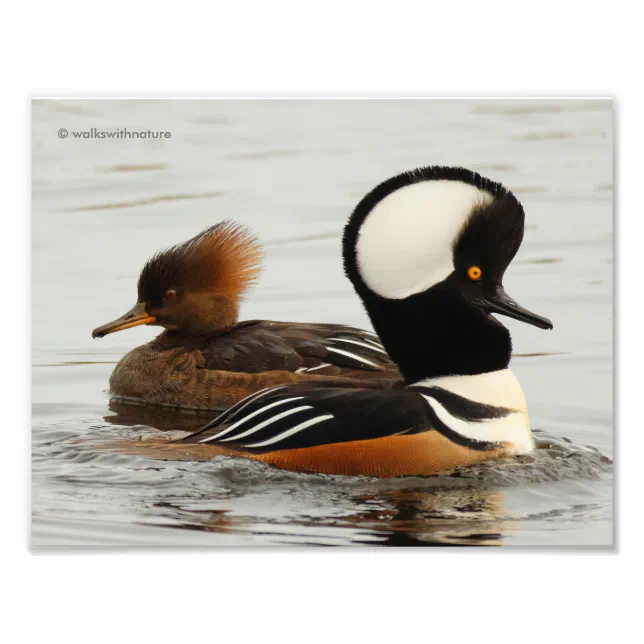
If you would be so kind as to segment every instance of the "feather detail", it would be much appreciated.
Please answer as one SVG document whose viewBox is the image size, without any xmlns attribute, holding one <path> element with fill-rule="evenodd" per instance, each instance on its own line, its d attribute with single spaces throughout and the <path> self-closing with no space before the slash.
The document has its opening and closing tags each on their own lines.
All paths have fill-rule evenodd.
<svg viewBox="0 0 644 644">
<path fill-rule="evenodd" d="M 249 229 L 230 220 L 226 220 L 206 229 L 191 239 L 161 251 L 148 260 L 141 273 L 138 284 L 139 301 L 148 301 L 157 294 L 165 292 L 169 288 L 181 288 L 187 291 L 200 292 L 208 291 L 237 303 L 248 289 L 256 282 L 260 272 L 263 252 L 257 239 Z"/>
</svg>

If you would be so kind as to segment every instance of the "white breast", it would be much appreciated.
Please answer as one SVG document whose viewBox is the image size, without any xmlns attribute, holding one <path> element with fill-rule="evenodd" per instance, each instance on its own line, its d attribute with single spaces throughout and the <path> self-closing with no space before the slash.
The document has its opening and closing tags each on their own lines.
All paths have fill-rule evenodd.
<svg viewBox="0 0 644 644">
<path fill-rule="evenodd" d="M 524 393 L 517 379 L 509 369 L 484 374 L 465 376 L 451 376 L 429 379 L 416 384 L 420 386 L 441 388 L 476 402 L 516 410 L 506 416 L 477 422 L 469 422 L 452 416 L 449 411 L 430 395 L 422 395 L 441 421 L 454 431 L 466 438 L 476 440 L 509 443 L 512 447 L 511 451 L 515 454 L 524 454 L 534 450 L 534 443 L 530 429 L 530 423 Z"/>
<path fill-rule="evenodd" d="M 416 384 L 426 386 L 437 386 L 474 401 L 490 405 L 501 406 L 519 410 L 527 414 L 527 405 L 524 393 L 519 382 L 513 372 L 509 368 L 497 371 L 474 375 L 448 376 L 429 379 Z"/>
</svg>

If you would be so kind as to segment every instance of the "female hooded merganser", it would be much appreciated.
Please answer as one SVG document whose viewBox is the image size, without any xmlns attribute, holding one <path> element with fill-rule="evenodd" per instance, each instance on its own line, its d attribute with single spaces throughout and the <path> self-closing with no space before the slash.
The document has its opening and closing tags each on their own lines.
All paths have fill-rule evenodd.
<svg viewBox="0 0 644 644">
<path fill-rule="evenodd" d="M 463 168 L 427 167 L 396 176 L 379 185 L 358 204 L 346 225 L 343 241 L 344 266 L 383 343 L 404 376 L 406 387 L 395 390 L 355 390 L 324 384 L 283 385 L 258 392 L 235 405 L 206 427 L 180 441 L 218 453 L 236 454 L 290 470 L 336 474 L 382 476 L 429 475 L 489 459 L 530 452 L 533 444 L 525 398 L 520 385 L 508 367 L 511 355 L 511 334 L 491 313 L 502 314 L 547 330 L 553 328 L 550 321 L 519 306 L 503 289 L 501 278 L 520 246 L 524 231 L 524 210 L 515 196 L 501 185 Z"/>
<path fill-rule="evenodd" d="M 375 334 L 344 325 L 295 323 L 253 320 L 238 322 L 239 307 L 243 294 L 259 275 L 262 252 L 258 242 L 248 230 L 233 222 L 225 221 L 205 230 L 193 238 L 154 255 L 143 267 L 138 283 L 137 304 L 123 316 L 94 330 L 92 334 L 95 338 L 140 325 L 162 326 L 166 329 L 154 340 L 129 352 L 118 363 L 110 377 L 110 392 L 117 399 L 196 409 L 222 410 L 260 389 L 280 384 L 324 381 L 346 386 L 385 387 L 401 383 L 400 374 Z"/>
</svg>

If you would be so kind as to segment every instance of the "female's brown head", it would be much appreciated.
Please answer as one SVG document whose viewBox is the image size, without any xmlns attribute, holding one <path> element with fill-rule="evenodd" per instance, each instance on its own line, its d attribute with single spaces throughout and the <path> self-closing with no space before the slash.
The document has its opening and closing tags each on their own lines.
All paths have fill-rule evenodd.
<svg viewBox="0 0 644 644">
<path fill-rule="evenodd" d="M 240 303 L 245 292 L 256 280 L 261 269 L 262 251 L 258 241 L 248 229 L 231 221 L 224 221 L 205 230 L 193 238 L 157 253 L 145 263 L 139 278 L 137 303 L 129 312 L 116 320 L 94 330 L 92 334 L 95 339 L 111 333 L 143 324 L 159 326 L 192 335 L 198 335 L 222 332 L 233 327 L 237 322 Z"/>
</svg>

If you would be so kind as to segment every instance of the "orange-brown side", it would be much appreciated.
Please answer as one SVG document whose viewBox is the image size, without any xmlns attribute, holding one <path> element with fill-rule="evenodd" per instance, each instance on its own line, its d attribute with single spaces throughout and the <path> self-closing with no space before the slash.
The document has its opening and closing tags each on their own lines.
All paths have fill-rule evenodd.
<svg viewBox="0 0 644 644">
<path fill-rule="evenodd" d="M 504 446 L 496 450 L 482 451 L 472 450 L 454 443 L 435 430 L 419 434 L 404 436 L 393 436 L 375 439 L 256 454 L 229 449 L 216 445 L 158 441 L 114 441 L 102 444 L 99 448 L 137 454 L 162 460 L 208 460 L 220 455 L 238 456 L 267 463 L 282 469 L 299 472 L 334 474 L 354 476 L 360 475 L 380 477 L 415 476 L 431 475 L 452 470 L 456 467 L 469 465 L 505 456 L 507 452 Z"/>
<path fill-rule="evenodd" d="M 435 430 L 418 434 L 387 437 L 312 447 L 271 452 L 260 454 L 240 453 L 245 457 L 265 462 L 284 469 L 301 472 L 313 472 L 354 476 L 359 475 L 387 477 L 422 475 L 430 475 L 448 471 L 462 465 L 468 465 L 503 456 L 506 448 L 487 451 L 472 450 L 454 443 Z"/>
</svg>

